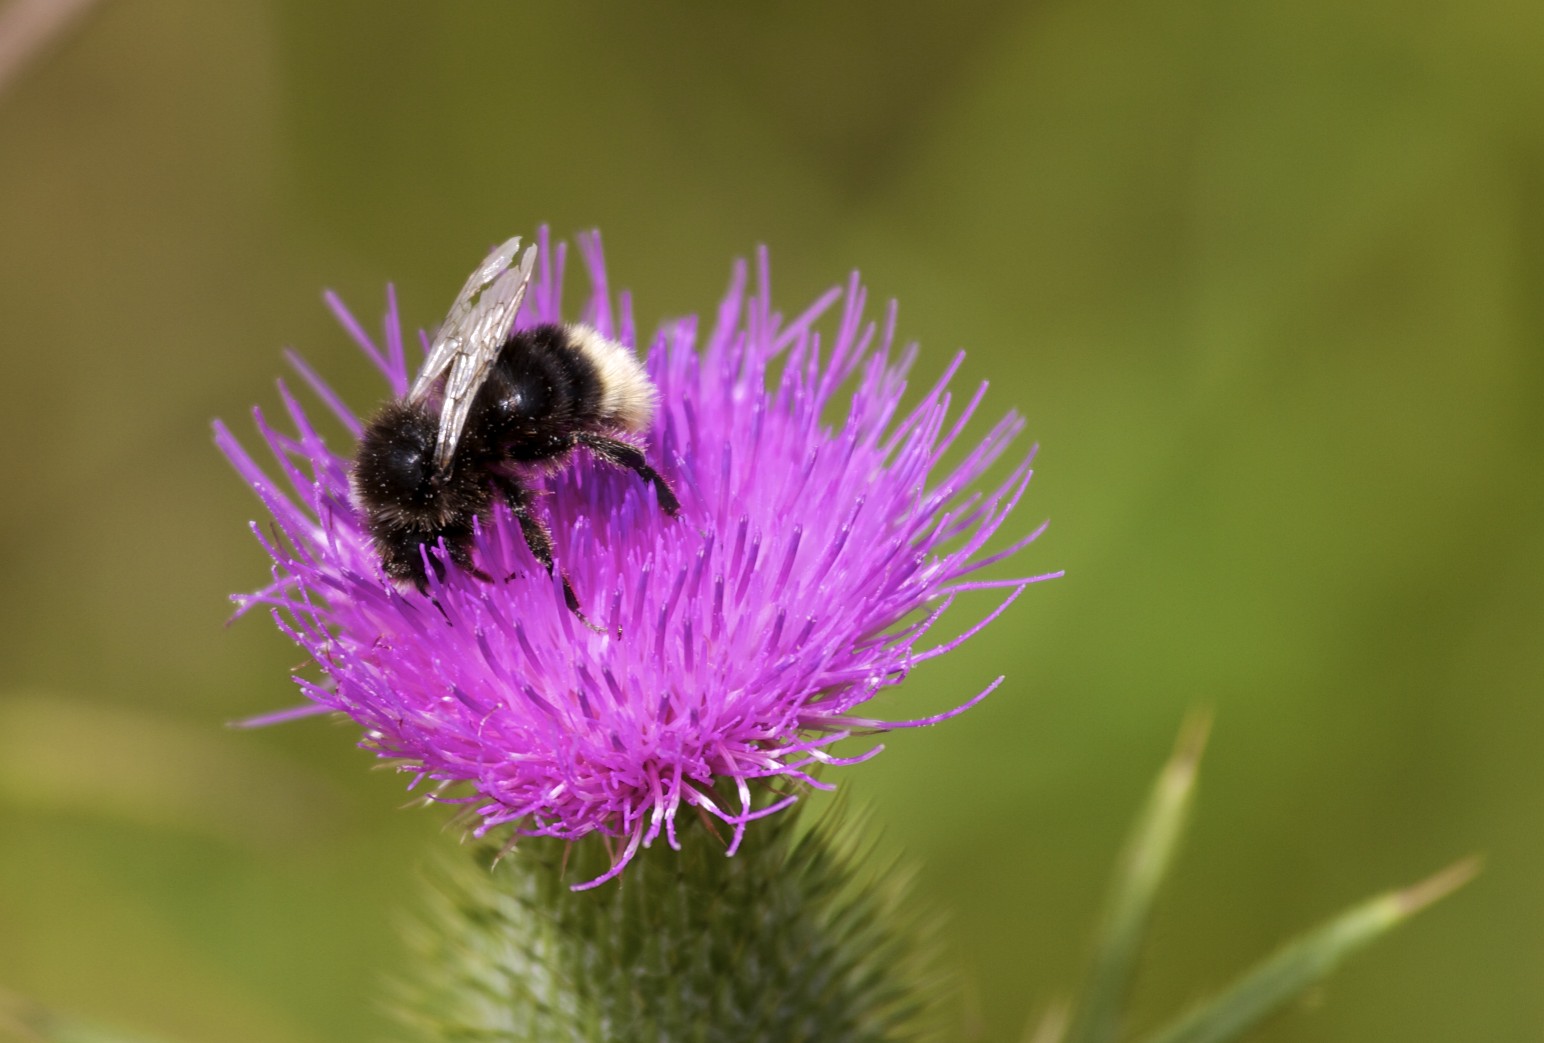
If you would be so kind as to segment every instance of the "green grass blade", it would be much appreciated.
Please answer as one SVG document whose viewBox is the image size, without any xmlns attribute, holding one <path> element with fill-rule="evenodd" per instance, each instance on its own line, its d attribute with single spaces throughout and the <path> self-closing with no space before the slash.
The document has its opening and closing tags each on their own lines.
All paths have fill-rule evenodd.
<svg viewBox="0 0 1544 1043">
<path fill-rule="evenodd" d="M 1147 1043 L 1217 1043 L 1234 1040 L 1328 974 L 1342 960 L 1429 905 L 1466 883 L 1479 871 L 1479 859 L 1471 858 L 1456 864 L 1415 885 L 1375 897 L 1293 941 L 1219 995 L 1143 1041 Z"/>
<path fill-rule="evenodd" d="M 1070 1017 L 1070 1009 L 1066 1001 L 1058 1000 L 1049 1007 L 1038 1021 L 1030 1024 L 1023 1038 L 1023 1043 L 1064 1043 Z"/>
<path fill-rule="evenodd" d="M 1173 754 L 1157 778 L 1144 809 L 1130 834 L 1113 882 L 1102 927 L 1096 941 L 1093 966 L 1066 1043 L 1112 1043 L 1117 1038 L 1141 946 L 1157 892 L 1168 873 L 1185 826 L 1193 798 L 1199 761 L 1210 729 L 1210 714 L 1194 713 L 1183 726 Z"/>
</svg>

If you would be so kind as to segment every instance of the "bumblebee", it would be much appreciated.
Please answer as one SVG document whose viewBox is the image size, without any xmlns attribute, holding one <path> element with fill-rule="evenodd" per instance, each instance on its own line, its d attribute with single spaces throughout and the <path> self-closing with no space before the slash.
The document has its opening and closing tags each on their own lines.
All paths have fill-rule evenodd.
<svg viewBox="0 0 1544 1043">
<path fill-rule="evenodd" d="M 492 579 L 472 559 L 473 519 L 487 520 L 496 501 L 507 503 L 534 558 L 552 575 L 554 568 L 551 531 L 536 509 L 529 476 L 562 468 L 577 449 L 633 473 L 653 486 L 660 508 L 674 517 L 680 504 L 669 483 L 625 436 L 645 435 L 653 421 L 659 394 L 633 351 L 584 324 L 548 324 L 510 331 L 530 283 L 536 248 L 532 245 L 515 264 L 521 241 L 516 237 L 496 248 L 470 276 L 432 343 L 426 361 L 406 396 L 381 406 L 360 437 L 352 473 L 353 492 L 385 574 L 395 582 L 427 592 L 429 570 L 444 579 L 439 543 L 452 564 L 483 580 Z M 566 575 L 561 578 L 567 607 L 582 619 L 579 601 Z"/>
</svg>

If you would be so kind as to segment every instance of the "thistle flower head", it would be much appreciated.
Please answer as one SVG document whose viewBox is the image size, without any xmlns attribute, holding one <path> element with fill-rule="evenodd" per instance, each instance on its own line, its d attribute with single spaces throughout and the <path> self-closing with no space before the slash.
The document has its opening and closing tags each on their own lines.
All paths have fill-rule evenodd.
<svg viewBox="0 0 1544 1043">
<path fill-rule="evenodd" d="M 972 487 L 1012 446 L 1023 422 L 1009 414 L 943 466 L 981 400 L 984 384 L 956 411 L 949 388 L 961 355 L 909 410 L 901 408 L 915 349 L 894 352 L 894 306 L 876 323 L 865 318 L 866 293 L 855 277 L 790 320 L 772 310 L 764 252 L 752 288 L 743 262 L 710 324 L 687 318 L 667 324 L 641 347 L 661 404 L 645 450 L 680 495 L 680 516 L 665 516 L 645 482 L 580 454 L 559 472 L 535 479 L 558 558 L 598 632 L 567 610 L 561 583 L 537 564 L 504 506 L 479 522 L 473 554 L 492 582 L 451 567 L 422 594 L 386 580 L 350 494 L 350 456 L 328 445 L 284 383 L 278 389 L 293 430 L 282 432 L 253 410 L 273 465 L 262 466 L 217 422 L 216 442 L 272 515 L 272 525 L 252 528 L 273 560 L 273 582 L 237 603 L 263 606 L 320 667 L 319 679 L 297 678 L 307 704 L 264 720 L 341 710 L 364 727 L 364 746 L 401 764 L 439 800 L 463 802 L 478 834 L 506 825 L 517 835 L 616 838 L 610 877 L 661 834 L 675 846 L 677 821 L 693 809 L 728 824 L 731 854 L 750 821 L 791 804 L 816 765 L 853 763 L 830 748 L 855 732 L 934 723 L 963 711 L 997 685 L 937 717 L 887 723 L 861 715 L 861 705 L 919 664 L 953 649 L 999 615 L 1036 578 L 982 581 L 975 572 L 1024 548 L 1039 530 L 992 554 L 985 551 L 1026 491 L 1032 449 L 987 493 Z M 629 295 L 610 295 L 597 235 L 578 240 L 591 294 L 577 318 L 629 346 L 638 344 Z M 413 378 L 393 296 L 389 293 L 383 333 L 378 342 L 333 298 L 328 299 L 345 329 L 401 397 Z M 542 232 L 535 276 L 515 326 L 559 321 L 565 252 Z M 926 634 L 959 593 L 986 586 L 1007 591 L 995 610 L 955 639 L 930 644 Z M 324 408 L 357 437 L 361 419 L 293 353 L 288 360 Z"/>
</svg>

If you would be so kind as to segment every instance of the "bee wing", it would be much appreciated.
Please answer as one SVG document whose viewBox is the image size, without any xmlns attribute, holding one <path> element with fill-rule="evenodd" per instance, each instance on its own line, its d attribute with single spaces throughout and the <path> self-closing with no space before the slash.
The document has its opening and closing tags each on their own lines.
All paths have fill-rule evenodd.
<svg viewBox="0 0 1544 1043">
<path fill-rule="evenodd" d="M 497 278 L 509 269 L 519 248 L 521 238 L 515 237 L 498 246 L 472 273 L 453 304 L 432 343 L 428 356 L 407 397 L 409 401 L 420 401 L 428 395 L 437 379 L 443 375 L 461 350 L 468 316 Z"/>
<path fill-rule="evenodd" d="M 447 372 L 436 447 L 436 468 L 442 474 L 448 473 L 453 455 L 477 393 L 497 357 L 527 291 L 537 248 L 527 247 L 518 267 L 511 267 L 521 241 L 516 237 L 496 248 L 470 276 L 433 341 L 425 363 L 407 397 L 409 401 L 420 401 L 430 394 L 437 380 Z"/>
</svg>

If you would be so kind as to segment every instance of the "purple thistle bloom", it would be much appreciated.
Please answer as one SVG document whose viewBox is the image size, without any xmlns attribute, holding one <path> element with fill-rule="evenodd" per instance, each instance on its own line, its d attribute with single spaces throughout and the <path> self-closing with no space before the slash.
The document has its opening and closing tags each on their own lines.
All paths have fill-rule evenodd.
<svg viewBox="0 0 1544 1043">
<path fill-rule="evenodd" d="M 325 680 L 297 679 L 309 704 L 262 721 L 340 710 L 365 728 L 364 746 L 434 784 L 433 799 L 467 803 L 478 835 L 508 823 L 517 835 L 619 838 L 608 879 L 663 832 L 672 847 L 683 806 L 732 826 L 731 855 L 751 821 L 789 805 L 815 765 L 855 763 L 828 748 L 854 732 L 933 724 L 970 708 L 1003 679 L 953 710 L 915 721 L 883 722 L 854 713 L 871 696 L 977 633 L 1038 578 L 979 581 L 972 574 L 1026 547 L 1045 526 L 993 555 L 982 552 L 1026 492 L 1033 448 L 990 495 L 970 488 L 1012 444 L 1024 425 L 1015 414 L 1003 418 L 949 470 L 940 466 L 982 399 L 984 384 L 952 418 L 949 386 L 962 354 L 909 413 L 899 412 L 914 345 L 892 360 L 894 304 L 879 326 L 863 318 L 866 293 L 855 277 L 788 322 L 771 307 L 765 251 L 751 292 L 742 261 L 705 337 L 693 317 L 669 323 L 649 343 L 645 362 L 662 400 L 646 451 L 681 497 L 681 515 L 667 518 L 638 477 L 578 454 L 560 473 L 533 480 L 551 523 L 556 557 L 601 633 L 587 628 L 565 606 L 561 584 L 534 560 L 508 510 L 501 506 L 475 536 L 474 555 L 493 583 L 452 568 L 423 595 L 387 581 L 350 497 L 350 458 L 328 447 L 285 384 L 278 389 L 295 433 L 282 433 L 253 411 L 283 481 L 274 481 L 218 421 L 215 441 L 272 515 L 272 529 L 252 528 L 274 561 L 273 583 L 237 603 L 270 605 L 278 626 L 317 661 Z M 638 344 L 630 298 L 624 291 L 613 310 L 597 234 L 578 239 L 592 291 L 579 319 L 627 345 Z M 400 397 L 412 381 L 394 296 L 389 289 L 382 343 L 373 340 L 335 297 L 327 299 L 342 324 Z M 552 248 L 543 229 L 536 273 L 515 327 L 558 321 L 566 246 Z M 928 647 L 922 639 L 958 593 L 989 586 L 1009 593 L 987 617 L 953 640 Z M 356 437 L 362 422 L 304 362 L 290 353 L 289 362 L 329 411 Z M 771 800 L 753 800 L 752 780 L 787 780 Z M 836 334 L 827 342 L 813 325 L 839 306 Z"/>
</svg>

